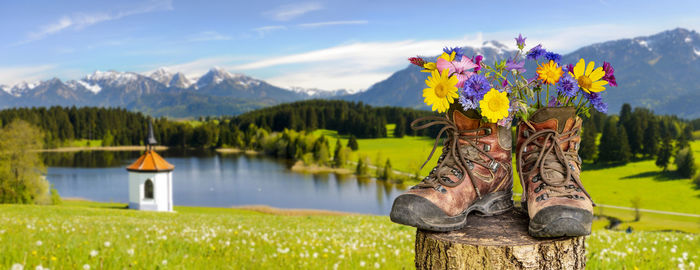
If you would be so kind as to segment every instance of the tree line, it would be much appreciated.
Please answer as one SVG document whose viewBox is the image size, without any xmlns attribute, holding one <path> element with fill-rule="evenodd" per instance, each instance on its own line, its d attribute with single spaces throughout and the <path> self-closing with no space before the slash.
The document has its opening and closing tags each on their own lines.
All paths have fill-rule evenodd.
<svg viewBox="0 0 700 270">
<path fill-rule="evenodd" d="M 619 115 L 607 115 L 595 112 L 589 118 L 584 121 L 579 153 L 582 159 L 600 163 L 625 164 L 632 160 L 655 159 L 656 165 L 667 171 L 671 158 L 675 156 L 677 171 L 681 177 L 689 178 L 695 175 L 695 166 L 693 154 L 690 148 L 690 143 L 693 139 L 694 123 L 700 123 L 698 120 L 689 121 L 681 119 L 675 116 L 665 116 L 656 115 L 649 109 L 637 107 L 633 111 L 629 104 L 623 104 Z"/>
</svg>

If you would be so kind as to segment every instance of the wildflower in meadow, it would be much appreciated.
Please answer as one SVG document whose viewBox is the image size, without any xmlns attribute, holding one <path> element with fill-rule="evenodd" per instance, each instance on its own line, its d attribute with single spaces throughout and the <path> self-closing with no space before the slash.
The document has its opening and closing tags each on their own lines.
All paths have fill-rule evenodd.
<svg viewBox="0 0 700 270">
<path fill-rule="evenodd" d="M 447 69 L 450 70 L 449 76 L 454 76 L 458 79 L 456 86 L 457 88 L 461 88 L 464 84 L 467 79 L 475 73 L 469 70 L 478 67 L 467 57 L 462 55 L 461 60 L 457 61 L 448 61 L 444 59 L 438 59 L 436 63 L 437 71 L 442 72 Z M 459 57 L 455 59 L 460 59 Z"/>
<path fill-rule="evenodd" d="M 608 82 L 611 86 L 616 87 L 617 87 L 616 79 L 614 75 L 614 69 L 610 63 L 604 61 L 603 68 L 603 72 L 604 70 L 605 74 L 602 79 Z"/>
<path fill-rule="evenodd" d="M 360 266 L 363 267 L 366 265 L 365 261 L 360 261 Z"/>
<path fill-rule="evenodd" d="M 134 249 L 128 249 L 127 252 L 129 255 L 133 256 L 134 254 Z"/>
<path fill-rule="evenodd" d="M 539 44 L 538 45 L 529 50 L 527 54 L 527 58 L 531 60 L 538 60 L 538 59 L 546 54 L 546 50 L 542 48 L 542 46 L 543 45 Z"/>
<path fill-rule="evenodd" d="M 168 261 L 167 263 L 167 260 L 163 260 L 161 263 L 164 265 L 167 265 Z"/>
<path fill-rule="evenodd" d="M 458 47 L 454 47 L 450 48 L 451 47 L 445 47 L 444 49 L 443 47 L 443 52 L 448 54 L 451 55 L 454 51 L 455 59 L 461 59 L 463 55 L 463 51 L 462 48 Z"/>
<path fill-rule="evenodd" d="M 90 253 L 89 253 L 91 257 L 94 257 L 98 255 L 98 251 L 94 250 L 91 250 Z"/>
<path fill-rule="evenodd" d="M 526 38 L 522 37 L 522 36 L 520 33 L 519 36 L 515 38 L 516 43 L 517 47 L 521 50 L 525 47 L 525 44 Z"/>
<path fill-rule="evenodd" d="M 546 52 L 545 55 L 545 59 L 559 63 L 559 62 L 561 59 L 561 55 L 553 52 Z"/>
<path fill-rule="evenodd" d="M 43 244 L 44 243 L 40 240 L 39 239 L 36 243 L 37 246 L 42 246 Z"/>
<path fill-rule="evenodd" d="M 91 268 L 89 264 L 84 264 L 82 268 L 85 270 L 89 270 Z"/>
<path fill-rule="evenodd" d="M 108 241 L 104 242 L 104 244 L 105 247 L 110 247 L 111 245 L 112 244 Z"/>
<path fill-rule="evenodd" d="M 575 97 L 579 88 L 577 81 L 569 74 L 565 73 L 561 78 L 558 83 L 556 88 L 559 94 L 565 96 L 570 97 Z"/>
<path fill-rule="evenodd" d="M 602 101 L 602 98 L 600 94 L 594 92 L 588 93 L 587 94 L 584 90 L 583 94 L 587 99 L 593 106 L 597 111 L 605 113 L 607 112 L 608 107 L 606 103 Z"/>
<path fill-rule="evenodd" d="M 11 266 L 11 270 L 23 270 L 24 266 L 22 264 L 16 263 Z"/>
</svg>

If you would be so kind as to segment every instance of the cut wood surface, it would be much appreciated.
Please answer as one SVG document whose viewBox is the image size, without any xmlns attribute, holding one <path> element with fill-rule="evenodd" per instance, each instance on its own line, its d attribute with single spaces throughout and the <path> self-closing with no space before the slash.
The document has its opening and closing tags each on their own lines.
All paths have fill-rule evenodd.
<svg viewBox="0 0 700 270">
<path fill-rule="evenodd" d="M 418 230 L 416 235 L 415 264 L 417 269 L 584 269 L 586 264 L 585 249 L 585 237 L 535 238 L 528 235 L 528 218 L 526 214 L 514 210 L 504 214 L 491 217 L 469 216 L 467 226 L 460 230 L 444 233 Z"/>
</svg>

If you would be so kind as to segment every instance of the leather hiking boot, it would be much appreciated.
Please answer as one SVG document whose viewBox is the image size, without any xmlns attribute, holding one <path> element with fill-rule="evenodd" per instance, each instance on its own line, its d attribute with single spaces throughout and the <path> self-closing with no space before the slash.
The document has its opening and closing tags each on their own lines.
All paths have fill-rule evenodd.
<svg viewBox="0 0 700 270">
<path fill-rule="evenodd" d="M 522 201 L 523 208 L 527 211 L 530 218 L 529 227 L 529 235 L 536 237 L 581 236 L 590 234 L 593 215 L 593 204 L 590 196 L 584 188 L 580 180 L 581 160 L 578 153 L 582 120 L 575 115 L 575 108 L 571 107 L 561 108 L 542 108 L 538 110 L 530 117 L 529 121 L 521 121 L 518 125 L 517 136 L 517 167 L 523 189 Z"/>
<path fill-rule="evenodd" d="M 510 128 L 483 122 L 476 111 L 463 112 L 458 104 L 447 111 L 447 117 L 423 117 L 412 122 L 411 127 L 417 130 L 436 125 L 444 125 L 437 136 L 434 146 L 428 159 L 423 165 L 429 161 L 436 149 L 443 133 L 447 134 L 437 166 L 418 184 L 396 198 L 393 204 L 390 217 L 393 222 L 433 231 L 450 231 L 459 229 L 466 225 L 468 214 L 473 211 L 486 216 L 501 214 L 513 208 L 512 189 L 513 184 L 511 147 L 512 139 Z M 419 126 L 417 124 L 424 121 L 432 121 Z"/>
</svg>

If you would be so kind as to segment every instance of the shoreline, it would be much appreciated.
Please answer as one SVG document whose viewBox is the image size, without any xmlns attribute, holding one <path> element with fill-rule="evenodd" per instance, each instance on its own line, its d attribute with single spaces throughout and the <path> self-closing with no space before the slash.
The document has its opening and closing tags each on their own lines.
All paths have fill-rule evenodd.
<svg viewBox="0 0 700 270">
<path fill-rule="evenodd" d="M 267 214 L 281 216 L 361 216 L 363 215 L 376 216 L 376 214 L 371 214 L 348 212 L 338 211 L 334 210 L 316 209 L 292 208 L 279 208 L 266 205 L 236 205 L 227 207 L 205 206 L 197 206 L 175 205 L 175 207 L 189 207 L 206 208 L 229 209 L 235 209 L 251 211 Z M 66 197 L 60 199 L 64 202 L 84 202 L 102 204 L 108 204 L 113 203 L 127 205 L 127 203 L 119 202 L 106 202 L 94 201 L 86 198 L 78 197 Z"/>
<path fill-rule="evenodd" d="M 99 146 L 89 147 L 85 146 L 81 147 L 61 147 L 57 148 L 47 149 L 33 150 L 39 152 L 67 152 L 90 151 L 137 151 L 144 150 L 146 146 L 138 146 L 134 145 L 132 146 Z M 170 149 L 166 146 L 154 146 L 155 150 L 160 151 Z"/>
<path fill-rule="evenodd" d="M 302 173 L 313 173 L 311 174 L 320 173 L 332 173 L 348 175 L 354 173 L 350 169 L 344 168 L 334 168 L 326 166 L 312 165 L 306 165 L 301 161 L 296 161 L 290 169 L 292 171 Z"/>
</svg>

